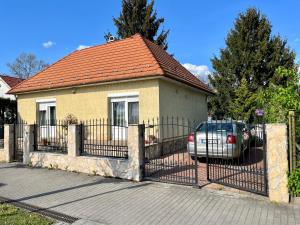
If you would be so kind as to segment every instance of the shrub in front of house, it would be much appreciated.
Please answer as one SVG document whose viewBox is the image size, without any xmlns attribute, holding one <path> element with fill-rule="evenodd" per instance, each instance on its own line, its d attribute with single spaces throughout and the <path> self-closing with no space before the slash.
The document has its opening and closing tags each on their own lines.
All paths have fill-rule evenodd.
<svg viewBox="0 0 300 225">
<path fill-rule="evenodd" d="M 300 197 L 300 168 L 298 168 L 293 171 L 294 172 L 289 173 L 288 180 L 288 186 L 290 193 L 291 193 L 296 197 Z"/>
</svg>

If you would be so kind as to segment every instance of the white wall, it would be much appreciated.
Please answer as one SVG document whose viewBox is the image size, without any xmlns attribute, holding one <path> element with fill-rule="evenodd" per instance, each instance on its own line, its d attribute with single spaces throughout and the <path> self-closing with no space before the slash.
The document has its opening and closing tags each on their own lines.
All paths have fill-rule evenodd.
<svg viewBox="0 0 300 225">
<path fill-rule="evenodd" d="M 14 100 L 15 100 L 15 96 L 14 95 L 10 95 L 6 94 L 10 89 L 10 87 L 6 84 L 8 83 L 4 82 L 0 77 L 0 98 L 4 98 L 9 99 L 7 98 Z"/>
</svg>

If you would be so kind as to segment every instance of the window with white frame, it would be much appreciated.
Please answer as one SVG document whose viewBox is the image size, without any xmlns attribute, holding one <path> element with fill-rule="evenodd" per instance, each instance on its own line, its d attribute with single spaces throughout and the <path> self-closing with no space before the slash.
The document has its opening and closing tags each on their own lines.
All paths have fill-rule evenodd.
<svg viewBox="0 0 300 225">
<path fill-rule="evenodd" d="M 38 121 L 40 125 L 49 125 L 54 126 L 56 122 L 56 103 L 54 102 L 39 102 L 38 105 L 39 105 L 38 116 Z"/>
</svg>

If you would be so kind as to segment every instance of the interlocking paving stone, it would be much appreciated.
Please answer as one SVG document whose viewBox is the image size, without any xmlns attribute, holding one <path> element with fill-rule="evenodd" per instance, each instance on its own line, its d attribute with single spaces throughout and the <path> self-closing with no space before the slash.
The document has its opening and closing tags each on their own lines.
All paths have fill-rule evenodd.
<svg viewBox="0 0 300 225">
<path fill-rule="evenodd" d="M 234 193 L 229 194 L 221 191 L 212 191 L 182 186 L 159 183 L 146 182 L 136 183 L 122 180 L 69 172 L 63 171 L 24 167 L 17 164 L 0 164 L 0 196 L 60 212 L 81 219 L 72 224 L 76 225 L 87 224 L 93 225 L 114 224 L 118 225 L 151 224 L 225 224 L 237 225 L 246 224 L 265 224 L 300 225 L 300 207 L 295 205 L 280 205 L 271 203 L 265 198 L 254 199 Z"/>
</svg>

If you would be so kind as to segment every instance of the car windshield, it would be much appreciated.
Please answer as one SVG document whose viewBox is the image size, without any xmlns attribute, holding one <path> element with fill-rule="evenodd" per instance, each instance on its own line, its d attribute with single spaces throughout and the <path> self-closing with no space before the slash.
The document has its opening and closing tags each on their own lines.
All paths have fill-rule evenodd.
<svg viewBox="0 0 300 225">
<path fill-rule="evenodd" d="M 233 124 L 231 123 L 223 123 L 219 122 L 221 123 L 207 123 L 208 125 L 208 132 L 215 132 L 220 131 L 229 132 L 233 132 Z M 201 124 L 199 128 L 200 131 L 202 132 L 206 132 L 206 122 L 205 124 Z"/>
</svg>

